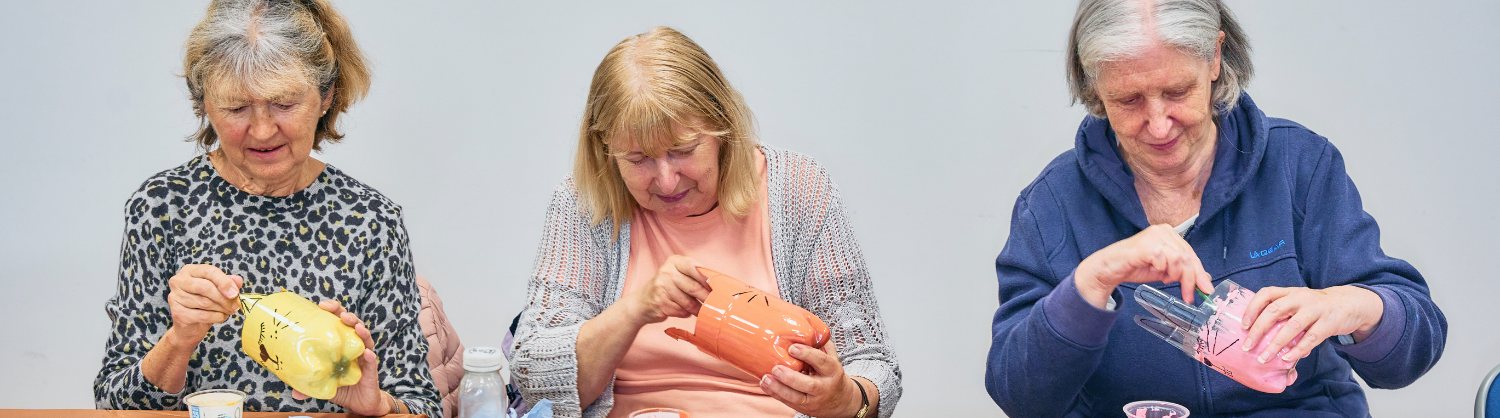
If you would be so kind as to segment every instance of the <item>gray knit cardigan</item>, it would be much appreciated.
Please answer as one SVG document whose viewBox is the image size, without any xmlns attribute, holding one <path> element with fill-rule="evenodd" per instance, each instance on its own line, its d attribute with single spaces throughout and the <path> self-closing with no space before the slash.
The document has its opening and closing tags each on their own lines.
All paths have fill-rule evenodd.
<svg viewBox="0 0 1500 418">
<path fill-rule="evenodd" d="M 761 150 L 766 155 L 773 262 L 781 298 L 815 313 L 829 325 L 846 374 L 867 378 L 880 388 L 879 417 L 890 417 L 902 393 L 900 368 L 887 338 L 866 265 L 835 187 L 822 167 L 807 156 L 762 145 Z M 520 319 L 510 360 L 514 379 L 529 405 L 546 398 L 553 401 L 557 416 L 605 417 L 613 406 L 613 383 L 585 410 L 579 405 L 576 345 L 581 324 L 603 311 L 620 297 L 629 259 L 630 224 L 623 225 L 616 239 L 611 220 L 591 226 L 591 213 L 581 205 L 571 177 L 555 189 L 546 217 L 543 237 L 528 286 L 528 301 Z"/>
</svg>

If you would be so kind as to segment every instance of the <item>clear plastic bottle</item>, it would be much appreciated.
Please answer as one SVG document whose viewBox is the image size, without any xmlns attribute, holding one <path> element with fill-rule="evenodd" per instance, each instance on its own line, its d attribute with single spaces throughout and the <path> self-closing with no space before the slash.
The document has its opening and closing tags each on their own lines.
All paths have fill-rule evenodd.
<svg viewBox="0 0 1500 418">
<path fill-rule="evenodd" d="M 506 396 L 505 381 L 501 373 L 506 366 L 506 360 L 499 349 L 490 347 L 471 347 L 464 352 L 464 368 L 466 372 L 460 383 L 459 391 L 459 418 L 505 418 L 509 403 Z"/>
</svg>

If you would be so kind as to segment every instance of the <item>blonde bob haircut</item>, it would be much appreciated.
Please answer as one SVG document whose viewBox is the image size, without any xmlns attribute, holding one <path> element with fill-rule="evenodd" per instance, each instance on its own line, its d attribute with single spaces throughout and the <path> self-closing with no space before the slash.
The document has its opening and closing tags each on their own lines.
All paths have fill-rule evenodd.
<svg viewBox="0 0 1500 418">
<path fill-rule="evenodd" d="M 624 153 L 619 149 L 635 142 L 647 156 L 657 159 L 676 146 L 693 140 L 699 133 L 712 135 L 720 141 L 717 201 L 720 207 L 734 219 L 743 218 L 757 201 L 760 181 L 754 165 L 757 142 L 754 138 L 752 116 L 740 94 L 733 89 L 711 57 L 696 43 L 676 30 L 666 27 L 659 27 L 623 40 L 609 51 L 594 73 L 581 125 L 574 174 L 582 205 L 593 213 L 591 221 L 595 226 L 607 220 L 614 221 L 615 234 L 631 218 L 638 204 L 626 188 L 615 157 Z M 674 125 L 698 131 L 684 138 L 674 132 Z"/>
<path fill-rule="evenodd" d="M 356 44 L 346 21 L 327 0 L 215 0 L 208 6 L 206 16 L 191 32 L 185 45 L 183 73 L 200 127 L 189 139 L 207 152 L 219 138 L 206 117 L 205 99 L 209 96 L 248 94 L 268 98 L 280 94 L 297 92 L 309 87 L 316 88 L 321 99 L 331 98 L 332 103 L 317 123 L 313 148 L 320 151 L 323 141 L 337 142 L 345 136 L 336 129 L 338 117 L 368 92 L 371 77 L 366 60 Z"/>
</svg>

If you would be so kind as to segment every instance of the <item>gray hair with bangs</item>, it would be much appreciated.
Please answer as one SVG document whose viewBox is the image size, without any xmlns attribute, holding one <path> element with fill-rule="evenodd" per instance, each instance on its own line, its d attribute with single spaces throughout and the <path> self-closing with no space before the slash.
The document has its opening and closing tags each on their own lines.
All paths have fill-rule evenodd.
<svg viewBox="0 0 1500 418">
<path fill-rule="evenodd" d="M 219 139 L 206 118 L 205 97 L 212 95 L 247 93 L 266 98 L 310 87 L 316 88 L 323 98 L 333 97 L 331 106 L 318 122 L 313 149 L 319 150 L 323 141 L 336 142 L 344 137 L 335 129 L 338 116 L 368 92 L 370 81 L 368 66 L 345 21 L 326 0 L 215 0 L 208 7 L 206 16 L 191 32 L 185 46 L 183 74 L 201 127 L 188 139 L 208 151 Z"/>
<path fill-rule="evenodd" d="M 1218 113 L 1232 110 L 1253 73 L 1248 39 L 1223 0 L 1081 0 L 1069 37 L 1067 65 L 1070 91 L 1074 102 L 1084 104 L 1091 115 L 1106 119 L 1105 109 L 1097 91 L 1097 78 L 1103 63 L 1131 58 L 1155 43 L 1159 42 L 1201 59 L 1211 61 L 1216 52 L 1220 54 L 1221 68 L 1219 78 L 1212 83 L 1211 104 Z M 1222 50 L 1218 50 L 1218 34 L 1221 30 L 1225 35 Z"/>
</svg>

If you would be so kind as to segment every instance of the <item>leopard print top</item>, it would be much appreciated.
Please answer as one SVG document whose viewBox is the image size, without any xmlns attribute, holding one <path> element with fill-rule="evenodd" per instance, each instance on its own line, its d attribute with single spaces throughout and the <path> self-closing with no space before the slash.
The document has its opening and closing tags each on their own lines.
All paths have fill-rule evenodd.
<svg viewBox="0 0 1500 418">
<path fill-rule="evenodd" d="M 428 344 L 417 321 L 420 301 L 400 207 L 375 190 L 330 165 L 305 189 L 283 198 L 248 195 L 220 177 L 204 155 L 151 177 L 128 199 L 116 294 L 104 306 L 113 326 L 101 369 L 95 381 L 95 405 L 101 409 L 184 410 L 182 396 L 202 389 L 233 388 L 248 394 L 245 411 L 345 412 L 339 405 L 320 399 L 294 400 L 288 386 L 240 350 L 241 314 L 214 326 L 192 355 L 183 391 L 169 394 L 144 378 L 139 362 L 171 325 L 168 280 L 185 264 L 210 264 L 244 279 L 243 293 L 271 293 L 285 289 L 313 300 L 336 299 L 370 327 L 379 363 L 380 386 L 417 414 L 440 415 L 439 399 L 427 363 Z"/>
</svg>

